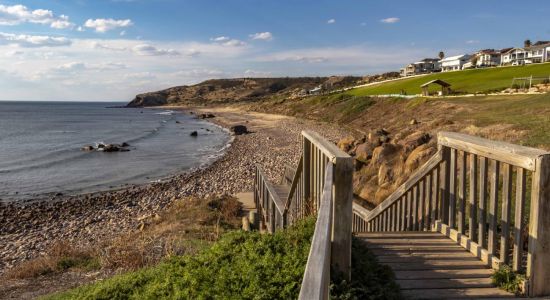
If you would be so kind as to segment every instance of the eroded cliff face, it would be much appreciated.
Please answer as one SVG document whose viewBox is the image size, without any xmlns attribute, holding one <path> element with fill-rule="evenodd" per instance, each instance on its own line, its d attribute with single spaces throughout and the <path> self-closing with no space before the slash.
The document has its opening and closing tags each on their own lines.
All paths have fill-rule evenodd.
<svg viewBox="0 0 550 300">
<path fill-rule="evenodd" d="M 137 95 L 128 105 L 128 107 L 136 107 L 166 105 L 213 105 L 227 103 L 233 103 L 245 101 L 255 101 L 270 98 L 289 98 L 298 97 L 306 95 L 308 91 L 316 87 L 321 86 L 323 91 L 332 90 L 354 85 L 362 82 L 363 78 L 347 76 L 345 77 L 308 77 L 286 78 L 249 78 L 227 79 L 218 79 L 208 80 L 195 85 L 173 87 L 162 91 L 152 92 Z"/>
</svg>

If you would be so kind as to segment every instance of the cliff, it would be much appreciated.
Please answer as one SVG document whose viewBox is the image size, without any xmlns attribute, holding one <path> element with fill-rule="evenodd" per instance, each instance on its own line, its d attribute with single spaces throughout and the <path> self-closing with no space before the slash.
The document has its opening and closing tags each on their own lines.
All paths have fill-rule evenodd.
<svg viewBox="0 0 550 300">
<path fill-rule="evenodd" d="M 308 91 L 316 87 L 321 86 L 323 91 L 327 91 L 357 84 L 365 79 L 361 77 L 354 77 L 350 76 L 340 77 L 333 76 L 333 77 L 261 78 L 214 79 L 205 81 L 195 85 L 173 87 L 165 90 L 140 94 L 135 97 L 127 106 L 130 107 L 137 107 L 167 105 L 184 105 L 189 104 L 194 105 L 224 103 L 232 103 L 244 101 L 254 101 L 275 98 L 273 97 L 289 98 L 300 97 L 306 95 Z"/>
</svg>

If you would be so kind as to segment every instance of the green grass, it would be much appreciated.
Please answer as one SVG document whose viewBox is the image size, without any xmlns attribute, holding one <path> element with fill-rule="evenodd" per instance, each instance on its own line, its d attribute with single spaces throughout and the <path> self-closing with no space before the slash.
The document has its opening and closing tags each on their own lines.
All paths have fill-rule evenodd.
<svg viewBox="0 0 550 300">
<path fill-rule="evenodd" d="M 492 68 L 468 70 L 452 72 L 448 72 L 432 74 L 425 76 L 399 80 L 351 90 L 345 93 L 357 96 L 393 94 L 400 94 L 403 90 L 408 94 L 420 94 L 421 90 L 420 85 L 435 79 L 440 79 L 450 83 L 453 90 L 465 93 L 483 93 L 501 90 L 510 87 L 514 77 L 527 77 L 532 75 L 536 77 L 546 77 L 550 76 L 550 62 L 543 64 L 536 64 L 525 66 Z"/>
<path fill-rule="evenodd" d="M 315 220 L 311 218 L 283 231 L 279 231 L 272 235 L 253 232 L 234 231 L 225 235 L 211 246 L 198 254 L 174 257 L 155 266 L 124 274 L 64 292 L 44 297 L 51 300 L 76 299 L 297 299 L 309 252 L 311 238 L 314 230 Z M 352 282 L 346 282 L 337 274 L 332 274 L 331 291 L 331 299 L 401 299 L 399 288 L 394 280 L 394 276 L 390 268 L 379 264 L 374 256 L 359 240 L 354 238 L 352 256 Z"/>
<path fill-rule="evenodd" d="M 504 265 L 500 269 L 495 271 L 492 276 L 492 280 L 493 284 L 494 284 L 500 288 L 512 293 L 516 294 L 520 294 L 521 290 L 520 288 L 522 283 L 525 281 L 525 276 L 520 274 L 515 273 L 509 266 Z"/>
</svg>

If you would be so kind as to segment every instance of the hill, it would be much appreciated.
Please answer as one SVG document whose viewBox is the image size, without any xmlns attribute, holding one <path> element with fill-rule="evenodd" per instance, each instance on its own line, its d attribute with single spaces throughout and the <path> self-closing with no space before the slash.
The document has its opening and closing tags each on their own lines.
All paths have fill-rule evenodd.
<svg viewBox="0 0 550 300">
<path fill-rule="evenodd" d="M 510 88 L 514 77 L 529 77 L 529 76 L 550 78 L 550 62 L 543 64 L 536 64 L 524 66 L 477 69 L 452 72 L 438 73 L 422 76 L 381 83 L 351 90 L 346 93 L 357 96 L 397 94 L 401 94 L 403 91 L 407 94 L 420 94 L 421 90 L 420 86 L 429 81 L 436 79 L 440 79 L 450 83 L 453 90 L 459 93 L 488 93 Z"/>
<path fill-rule="evenodd" d="M 211 104 L 219 104 L 243 101 L 254 101 L 270 97 L 295 97 L 304 96 L 309 89 L 322 85 L 325 90 L 332 89 L 338 89 L 349 86 L 353 86 L 364 80 L 362 77 L 354 77 L 350 76 L 340 77 L 332 76 L 334 77 L 301 77 L 293 78 L 289 77 L 279 78 L 248 78 L 226 79 L 214 79 L 205 81 L 195 85 L 173 87 L 165 90 L 137 95 L 128 105 L 128 107 L 134 107 L 168 105 L 183 105 L 190 104 L 194 105 Z"/>
</svg>

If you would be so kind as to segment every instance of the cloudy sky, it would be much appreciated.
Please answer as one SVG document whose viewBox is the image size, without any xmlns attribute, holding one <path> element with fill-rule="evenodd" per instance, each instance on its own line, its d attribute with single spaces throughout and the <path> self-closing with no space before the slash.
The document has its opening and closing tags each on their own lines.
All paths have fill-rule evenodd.
<svg viewBox="0 0 550 300">
<path fill-rule="evenodd" d="M 501 48 L 521 45 L 526 38 L 533 40 L 550 40 L 550 0 L 534 0 L 525 5 L 511 0 L 420 0 L 416 1 L 404 0 L 308 0 L 94 0 L 0 1 L 0 100 L 129 100 L 137 93 L 165 88 L 176 85 L 193 84 L 209 78 L 336 75 L 363 75 L 395 70 L 407 62 L 436 55 L 441 50 L 450 55 L 486 48 Z"/>
</svg>

